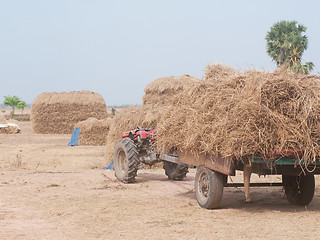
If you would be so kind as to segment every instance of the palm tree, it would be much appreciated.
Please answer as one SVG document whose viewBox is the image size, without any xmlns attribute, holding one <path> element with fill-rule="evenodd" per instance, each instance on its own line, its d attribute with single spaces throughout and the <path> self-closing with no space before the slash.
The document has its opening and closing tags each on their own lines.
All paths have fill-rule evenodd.
<svg viewBox="0 0 320 240">
<path fill-rule="evenodd" d="M 281 21 L 274 24 L 269 32 L 267 32 L 266 41 L 267 39 L 267 52 L 270 57 L 276 62 L 278 67 L 287 65 L 290 69 L 296 72 L 308 73 L 313 70 L 314 64 L 311 62 L 306 62 L 306 64 L 302 64 L 301 60 L 303 52 L 307 49 L 308 45 L 308 41 L 307 36 L 302 33 L 306 33 L 306 27 L 297 23 L 296 21 Z"/>
</svg>

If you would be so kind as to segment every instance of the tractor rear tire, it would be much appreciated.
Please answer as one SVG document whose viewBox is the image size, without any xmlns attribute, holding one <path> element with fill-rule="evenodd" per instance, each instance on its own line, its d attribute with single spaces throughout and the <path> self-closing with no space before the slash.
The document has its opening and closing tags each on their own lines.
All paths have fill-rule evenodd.
<svg viewBox="0 0 320 240">
<path fill-rule="evenodd" d="M 211 209 L 218 208 L 220 205 L 222 199 L 225 180 L 225 179 L 224 175 L 218 172 L 213 171 L 203 166 L 199 166 L 196 173 L 195 178 L 195 193 L 198 204 L 202 207 L 207 209 Z"/>
<path fill-rule="evenodd" d="M 118 140 L 115 146 L 113 160 L 115 175 L 117 179 L 125 183 L 131 183 L 135 181 L 135 176 L 136 178 L 138 168 L 139 160 L 138 154 L 136 146 L 132 140 L 128 138 Z"/>
<path fill-rule="evenodd" d="M 164 161 L 163 162 L 163 168 L 165 169 L 165 173 L 168 177 L 171 180 L 175 180 L 179 181 L 183 180 L 184 177 L 185 179 L 187 172 L 188 174 L 188 165 L 183 163 L 175 163 Z"/>
<path fill-rule="evenodd" d="M 315 187 L 315 182 L 314 175 L 312 174 L 307 174 L 309 175 L 294 176 L 282 175 L 282 179 L 283 185 L 285 192 L 286 198 L 287 196 L 288 201 L 294 204 L 304 206 L 308 205 L 312 200 L 314 195 Z"/>
</svg>

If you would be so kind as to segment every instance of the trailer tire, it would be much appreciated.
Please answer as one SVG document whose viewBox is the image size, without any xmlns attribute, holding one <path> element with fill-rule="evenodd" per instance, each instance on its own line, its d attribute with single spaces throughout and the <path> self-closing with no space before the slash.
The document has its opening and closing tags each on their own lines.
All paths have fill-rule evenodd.
<svg viewBox="0 0 320 240">
<path fill-rule="evenodd" d="M 174 180 L 180 181 L 184 179 L 182 178 L 185 178 L 187 173 L 188 173 L 188 165 L 183 163 L 175 163 L 164 161 L 163 162 L 163 168 L 165 169 L 165 173 L 168 177 L 169 179 Z"/>
<path fill-rule="evenodd" d="M 224 175 L 220 173 L 216 172 L 204 167 L 205 166 L 199 166 L 196 173 L 195 178 L 195 193 L 197 201 L 201 207 L 208 209 L 211 209 L 218 208 L 221 202 L 223 194 L 224 182 Z"/>
<path fill-rule="evenodd" d="M 117 179 L 125 183 L 131 183 L 135 181 L 135 176 L 136 178 L 138 168 L 139 160 L 138 154 L 136 146 L 132 140 L 128 138 L 118 140 L 115 146 L 113 160 L 115 175 Z"/>
<path fill-rule="evenodd" d="M 312 174 L 307 174 L 309 175 L 294 176 L 282 175 L 282 179 L 283 185 L 285 192 L 285 194 L 289 202 L 299 205 L 304 206 L 308 205 L 312 200 L 314 195 L 315 187 L 315 182 L 314 175 Z"/>
</svg>

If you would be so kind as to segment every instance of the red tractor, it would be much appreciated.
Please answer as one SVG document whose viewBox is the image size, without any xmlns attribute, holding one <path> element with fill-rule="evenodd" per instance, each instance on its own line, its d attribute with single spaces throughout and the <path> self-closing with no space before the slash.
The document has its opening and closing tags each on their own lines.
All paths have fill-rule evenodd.
<svg viewBox="0 0 320 240">
<path fill-rule="evenodd" d="M 113 161 L 116 178 L 121 181 L 126 183 L 130 183 L 134 182 L 137 172 L 139 164 L 143 163 L 151 166 L 156 163 L 162 161 L 165 172 L 169 179 L 174 180 L 182 180 L 186 175 L 188 171 L 188 165 L 183 163 L 178 162 L 178 157 L 176 151 L 172 151 L 167 154 L 161 153 L 157 153 L 155 150 L 157 129 L 144 129 L 138 127 L 137 129 L 126 132 L 122 135 L 121 139 L 116 143 L 114 151 Z"/>
</svg>

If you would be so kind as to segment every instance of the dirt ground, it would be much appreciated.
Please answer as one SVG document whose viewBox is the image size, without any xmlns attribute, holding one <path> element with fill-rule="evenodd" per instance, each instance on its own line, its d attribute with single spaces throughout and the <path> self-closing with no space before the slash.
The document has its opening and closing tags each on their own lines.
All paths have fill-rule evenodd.
<svg viewBox="0 0 320 240">
<path fill-rule="evenodd" d="M 316 177 L 316 191 L 314 199 L 308 207 L 298 207 L 288 203 L 281 187 L 251 188 L 251 203 L 245 203 L 243 188 L 225 188 L 221 208 L 214 210 L 203 209 L 198 205 L 194 195 L 194 183 L 195 169 L 191 169 L 184 181 L 169 181 L 162 169 L 150 170 L 139 170 L 136 184 L 124 184 L 117 181 L 112 170 L 105 170 L 104 146 L 90 146 L 66 147 L 71 135 L 38 135 L 32 133 L 30 122 L 20 122 L 22 133 L 17 135 L 0 135 L 0 239 L 77 239 L 81 240 L 96 239 L 249 239 L 317 239 L 320 235 L 320 207 L 319 176 Z M 281 181 L 279 176 L 263 178 L 253 175 L 253 182 Z M 232 178 L 232 182 L 241 182 L 242 178 L 241 174 Z"/>
</svg>

